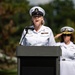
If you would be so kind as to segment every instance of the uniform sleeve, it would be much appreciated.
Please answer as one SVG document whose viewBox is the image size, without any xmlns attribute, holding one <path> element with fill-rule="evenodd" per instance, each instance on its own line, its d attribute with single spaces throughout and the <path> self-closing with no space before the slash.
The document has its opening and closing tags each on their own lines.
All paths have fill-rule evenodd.
<svg viewBox="0 0 75 75">
<path fill-rule="evenodd" d="M 56 43 L 54 37 L 52 30 L 50 28 L 50 33 L 49 42 L 49 46 L 55 46 Z"/>
<path fill-rule="evenodd" d="M 56 45 L 57 46 L 61 46 L 61 42 L 57 42 Z"/>
<path fill-rule="evenodd" d="M 25 45 L 25 36 L 26 32 L 24 28 L 20 41 L 19 44 L 21 45 Z"/>
<path fill-rule="evenodd" d="M 74 58 L 75 60 L 75 48 L 73 49 L 67 50 L 67 56 L 70 58 Z"/>
<path fill-rule="evenodd" d="M 62 48 L 62 56 L 66 56 L 66 57 L 71 59 L 75 59 L 75 49 L 74 45 L 70 46 L 67 46 L 69 47 L 63 46 L 62 46 L 61 50 Z"/>
</svg>

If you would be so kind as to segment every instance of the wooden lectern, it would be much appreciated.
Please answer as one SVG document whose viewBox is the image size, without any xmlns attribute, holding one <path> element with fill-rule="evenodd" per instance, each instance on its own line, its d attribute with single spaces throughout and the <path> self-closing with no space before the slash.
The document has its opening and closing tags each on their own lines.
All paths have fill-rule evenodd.
<svg viewBox="0 0 75 75">
<path fill-rule="evenodd" d="M 61 50 L 59 46 L 18 46 L 17 49 L 16 53 L 18 60 L 18 75 L 60 75 L 60 63 L 59 58 L 61 55 Z"/>
</svg>

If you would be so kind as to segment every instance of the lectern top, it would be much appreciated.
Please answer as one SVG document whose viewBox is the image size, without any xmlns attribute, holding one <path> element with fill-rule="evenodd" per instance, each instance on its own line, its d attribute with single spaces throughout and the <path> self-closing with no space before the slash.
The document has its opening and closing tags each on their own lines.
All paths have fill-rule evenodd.
<svg viewBox="0 0 75 75">
<path fill-rule="evenodd" d="M 61 50 L 59 46 L 18 46 L 17 48 L 16 55 L 19 56 L 60 56 L 61 54 Z"/>
</svg>

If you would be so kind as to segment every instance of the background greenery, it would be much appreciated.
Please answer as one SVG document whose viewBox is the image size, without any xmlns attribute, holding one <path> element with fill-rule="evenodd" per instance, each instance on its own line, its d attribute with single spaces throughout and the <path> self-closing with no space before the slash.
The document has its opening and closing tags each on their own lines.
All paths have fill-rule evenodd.
<svg viewBox="0 0 75 75">
<path fill-rule="evenodd" d="M 25 27 L 31 24 L 30 18 L 31 20 L 31 18 L 29 14 L 29 9 L 33 6 L 28 4 L 30 3 L 26 0 L 0 0 L 0 52 L 5 54 L 6 55 L 11 57 L 16 56 L 16 46 L 20 45 L 19 44 L 19 41 L 21 37 L 22 32 Z M 53 0 L 53 1 L 47 4 L 42 5 L 38 5 L 45 9 L 46 14 L 45 19 L 45 23 L 46 21 L 45 25 L 50 27 L 52 30 L 54 34 L 55 35 L 60 32 L 60 28 L 64 26 L 70 26 L 74 28 L 75 30 L 75 5 L 72 0 Z M 7 67 L 6 69 L 10 68 L 8 66 L 8 61 L 7 63 L 4 61 L 6 63 Z M 1 65 L 0 67 L 0 68 L 4 70 L 5 68 L 4 69 Z M 58 41 L 60 40 L 55 40 Z M 2 66 L 2 63 L 0 63 L 1 64 Z M 2 61 L 1 59 L 0 61 Z"/>
</svg>

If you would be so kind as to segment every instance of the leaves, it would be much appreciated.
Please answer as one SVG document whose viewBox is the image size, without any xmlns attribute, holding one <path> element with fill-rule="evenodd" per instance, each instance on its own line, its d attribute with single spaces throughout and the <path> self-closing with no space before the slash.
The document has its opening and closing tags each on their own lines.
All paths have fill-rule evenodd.
<svg viewBox="0 0 75 75">
<path fill-rule="evenodd" d="M 21 35 L 22 32 L 24 28 L 24 26 L 26 26 L 28 22 L 28 18 L 30 18 L 28 16 L 29 12 L 28 14 L 29 8 L 28 1 L 22 0 L 23 1 L 19 0 L 4 0 L 0 2 L 0 30 L 1 28 L 0 32 L 1 30 L 0 43 L 0 48 L 4 50 L 5 54 L 10 55 L 8 56 L 13 56 L 16 50 L 16 46 L 18 45 Z"/>
<path fill-rule="evenodd" d="M 26 0 L 0 0 L 0 48 L 4 50 L 6 54 L 11 56 L 12 54 L 12 56 L 15 55 L 16 47 L 16 46 L 20 45 L 18 44 L 21 37 L 21 35 L 25 26 L 29 26 L 31 23 L 30 17 L 29 15 L 29 11 L 30 7 L 33 7 L 31 6 L 30 6 L 28 1 Z M 47 4 L 42 5 L 38 5 L 45 9 L 46 13 L 45 19 L 46 23 L 45 25 L 49 26 L 52 30 L 55 36 L 58 33 L 60 33 L 60 28 L 67 25 L 68 26 L 70 26 L 74 28 L 75 30 L 75 10 L 74 5 L 72 0 L 53 0 L 53 1 Z"/>
</svg>

